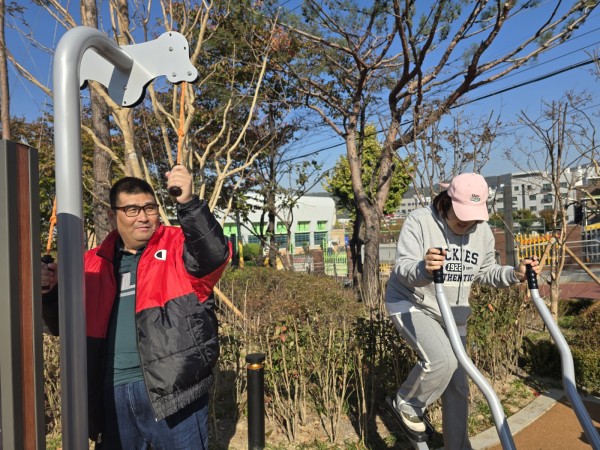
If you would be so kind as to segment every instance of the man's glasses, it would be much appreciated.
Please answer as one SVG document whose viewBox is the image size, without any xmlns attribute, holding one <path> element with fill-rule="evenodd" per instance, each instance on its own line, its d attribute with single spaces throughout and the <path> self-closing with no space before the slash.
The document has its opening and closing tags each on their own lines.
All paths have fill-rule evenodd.
<svg viewBox="0 0 600 450">
<path fill-rule="evenodd" d="M 123 211 L 127 217 L 137 217 L 142 209 L 144 213 L 149 216 L 157 215 L 159 211 L 158 204 L 148 204 L 143 206 L 132 205 L 118 206 L 113 207 L 112 209 L 117 210 Z"/>
</svg>

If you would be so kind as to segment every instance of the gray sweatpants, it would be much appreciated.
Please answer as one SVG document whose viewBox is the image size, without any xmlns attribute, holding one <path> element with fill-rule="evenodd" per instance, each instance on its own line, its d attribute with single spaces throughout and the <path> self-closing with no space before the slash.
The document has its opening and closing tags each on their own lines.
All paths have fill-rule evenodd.
<svg viewBox="0 0 600 450">
<path fill-rule="evenodd" d="M 445 450 L 468 450 L 472 448 L 469 441 L 467 423 L 469 386 L 466 372 L 458 363 L 448 338 L 441 324 L 420 310 L 413 308 L 408 312 L 390 316 L 395 327 L 408 344 L 415 350 L 418 356 L 418 361 L 409 374 L 407 378 L 397 391 L 396 403 L 402 411 L 420 416 L 424 414 L 426 407 L 441 397 L 444 445 Z M 466 342 L 466 324 L 458 324 L 464 346 Z"/>
</svg>

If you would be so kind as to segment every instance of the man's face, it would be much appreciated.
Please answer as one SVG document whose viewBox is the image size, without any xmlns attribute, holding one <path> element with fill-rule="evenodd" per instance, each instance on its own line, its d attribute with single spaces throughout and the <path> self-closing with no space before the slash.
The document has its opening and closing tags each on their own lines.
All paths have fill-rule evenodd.
<svg viewBox="0 0 600 450">
<path fill-rule="evenodd" d="M 122 239 L 126 250 L 136 250 L 146 245 L 152 235 L 159 225 L 159 214 L 148 215 L 142 208 L 135 217 L 130 217 L 126 215 L 125 211 L 117 209 L 111 211 L 111 216 Z M 117 198 L 116 207 L 156 205 L 156 201 L 153 195 L 145 193 L 130 194 L 124 193 L 120 193 Z"/>
</svg>

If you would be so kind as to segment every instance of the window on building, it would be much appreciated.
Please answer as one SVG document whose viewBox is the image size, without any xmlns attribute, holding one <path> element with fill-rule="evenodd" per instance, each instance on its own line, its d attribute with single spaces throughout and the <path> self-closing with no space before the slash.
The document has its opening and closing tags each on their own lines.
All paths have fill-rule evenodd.
<svg viewBox="0 0 600 450">
<path fill-rule="evenodd" d="M 306 244 L 310 244 L 310 233 L 295 233 L 294 239 L 294 243 L 296 247 L 302 247 Z"/>
<path fill-rule="evenodd" d="M 328 244 L 328 234 L 325 230 L 325 232 L 314 232 L 314 241 L 315 245 L 318 245 L 323 246 L 323 242 L 324 243 L 326 248 Z"/>
<path fill-rule="evenodd" d="M 317 221 L 317 231 L 327 231 L 328 229 L 328 221 Z"/>
<path fill-rule="evenodd" d="M 517 203 L 518 199 L 517 197 L 513 197 L 511 198 L 512 202 L 513 203 Z"/>
<path fill-rule="evenodd" d="M 296 230 L 298 232 L 308 232 L 310 229 L 310 222 L 308 221 L 302 221 L 298 222 Z"/>
<path fill-rule="evenodd" d="M 283 223 L 277 223 L 276 228 L 276 233 L 279 234 L 287 234 L 287 228 L 285 224 Z"/>
<path fill-rule="evenodd" d="M 518 192 L 519 190 L 519 186 L 517 185 L 515 186 L 514 187 L 514 191 Z"/>
<path fill-rule="evenodd" d="M 229 237 L 232 234 L 237 236 L 237 228 L 236 224 L 232 223 L 226 223 L 223 225 L 223 229 L 224 235 Z"/>
<path fill-rule="evenodd" d="M 567 188 L 567 182 L 561 182 L 560 185 L 561 188 Z"/>
<path fill-rule="evenodd" d="M 551 190 L 551 184 L 549 183 L 544 183 L 542 186 L 542 192 L 547 192 Z"/>
<path fill-rule="evenodd" d="M 551 205 L 546 205 L 542 208 L 545 210 L 549 210 L 553 209 Z"/>
<path fill-rule="evenodd" d="M 527 185 L 527 190 L 530 191 L 532 190 L 532 185 Z"/>
<path fill-rule="evenodd" d="M 528 209 L 530 209 L 530 211 L 537 211 L 537 207 L 536 206 L 532 206 Z"/>
<path fill-rule="evenodd" d="M 248 243 L 260 244 L 260 239 L 254 235 L 249 235 L 248 238 Z"/>
<path fill-rule="evenodd" d="M 287 244 L 287 235 L 285 234 L 276 234 L 275 237 L 275 241 L 279 248 L 285 248 Z"/>
<path fill-rule="evenodd" d="M 529 200 L 535 201 L 537 197 L 535 196 L 537 195 L 529 195 Z"/>
</svg>

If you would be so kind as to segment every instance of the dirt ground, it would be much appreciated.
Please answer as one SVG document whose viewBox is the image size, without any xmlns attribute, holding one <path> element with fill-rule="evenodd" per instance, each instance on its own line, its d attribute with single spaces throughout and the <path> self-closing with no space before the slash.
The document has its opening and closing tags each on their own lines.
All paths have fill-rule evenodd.
<svg viewBox="0 0 600 450">
<path fill-rule="evenodd" d="M 358 431 L 344 413 L 339 425 L 336 443 L 338 447 L 327 443 L 327 437 L 322 426 L 317 417 L 309 418 L 306 425 L 298 427 L 295 445 L 290 443 L 282 431 L 267 419 L 265 425 L 265 439 L 267 448 L 282 450 L 302 448 L 305 450 L 313 448 L 324 449 L 340 448 L 338 449 L 350 448 L 360 440 Z M 374 420 L 368 424 L 369 434 L 366 444 L 373 450 L 413 450 L 413 447 L 401 432 L 395 420 L 382 404 L 377 410 Z M 223 420 L 217 425 L 218 431 L 214 444 L 218 450 L 248 450 L 248 425 L 246 416 L 238 419 Z M 510 383 L 497 382 L 495 388 L 506 409 L 513 414 L 535 399 L 532 388 L 527 388 L 531 394 L 522 396 L 512 397 L 510 401 L 503 399 L 504 393 L 509 389 Z M 436 427 L 436 431 L 428 443 L 431 449 L 443 447 L 442 437 L 440 432 L 441 412 L 439 407 L 430 409 L 430 418 Z M 478 390 L 476 386 L 472 385 L 471 394 L 483 402 L 483 396 Z M 491 423 L 481 427 L 481 431 L 491 425 Z M 484 419 L 479 413 L 477 419 Z"/>
</svg>

